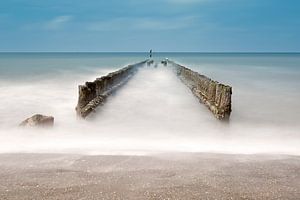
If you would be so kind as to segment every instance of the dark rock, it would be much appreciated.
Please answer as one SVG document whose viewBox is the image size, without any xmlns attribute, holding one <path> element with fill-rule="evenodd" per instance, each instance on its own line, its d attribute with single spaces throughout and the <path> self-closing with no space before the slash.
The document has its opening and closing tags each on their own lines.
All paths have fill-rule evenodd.
<svg viewBox="0 0 300 200">
<path fill-rule="evenodd" d="M 164 64 L 162 65 L 167 66 L 167 60 L 163 60 L 162 62 L 161 60 L 161 64 Z"/>
<path fill-rule="evenodd" d="M 20 123 L 20 126 L 32 126 L 30 127 L 37 126 L 53 126 L 54 124 L 54 117 L 50 116 L 45 116 L 40 114 L 36 114 Z"/>
<path fill-rule="evenodd" d="M 153 64 L 154 62 L 154 60 L 150 60 L 148 61 L 147 62 L 147 66 L 149 66 Z"/>
</svg>

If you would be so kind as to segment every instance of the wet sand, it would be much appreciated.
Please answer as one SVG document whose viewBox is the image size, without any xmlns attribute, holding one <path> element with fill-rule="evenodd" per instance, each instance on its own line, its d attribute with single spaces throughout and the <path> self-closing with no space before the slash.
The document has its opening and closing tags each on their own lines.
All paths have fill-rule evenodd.
<svg viewBox="0 0 300 200">
<path fill-rule="evenodd" d="M 231 155 L 202 153 L 200 154 L 185 153 L 181 154 L 164 154 L 148 156 L 95 156 L 48 154 L 0 154 L 0 200 L 13 199 L 17 200 L 38 199 L 98 199 L 226 199 L 300 199 L 300 157 L 296 156 L 272 155 Z"/>
</svg>

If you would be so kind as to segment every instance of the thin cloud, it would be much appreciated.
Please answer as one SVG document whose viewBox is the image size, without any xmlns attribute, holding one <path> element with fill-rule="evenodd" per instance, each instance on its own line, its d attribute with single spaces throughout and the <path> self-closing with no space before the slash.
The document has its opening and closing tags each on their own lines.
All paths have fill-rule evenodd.
<svg viewBox="0 0 300 200">
<path fill-rule="evenodd" d="M 206 3 L 218 1 L 220 0 L 154 0 L 148 1 L 149 0 L 145 1 L 145 2 L 150 3 L 148 2 L 155 3 L 161 3 L 178 4 L 183 4 L 181 5 L 187 4 L 185 5 L 192 4 Z M 131 0 L 129 1 L 136 4 L 140 4 L 143 3 L 143 1 L 137 0 Z"/>
<path fill-rule="evenodd" d="M 67 23 L 71 21 L 73 17 L 68 15 L 62 15 L 64 16 L 59 16 L 45 23 L 44 28 L 44 29 L 49 30 L 55 30 L 63 28 Z"/>
<path fill-rule="evenodd" d="M 119 18 L 111 20 L 90 23 L 87 28 L 88 30 L 95 31 L 108 31 L 129 30 L 175 30 L 190 27 L 195 23 L 197 17 L 193 17 L 189 16 L 187 17 L 183 17 L 170 19 L 166 19 L 144 18 L 137 18 L 139 19 L 131 18 Z"/>
<path fill-rule="evenodd" d="M 217 1 L 222 1 L 220 0 L 163 0 L 166 2 L 170 4 L 179 5 L 189 5 L 200 4 L 216 2 Z"/>
</svg>

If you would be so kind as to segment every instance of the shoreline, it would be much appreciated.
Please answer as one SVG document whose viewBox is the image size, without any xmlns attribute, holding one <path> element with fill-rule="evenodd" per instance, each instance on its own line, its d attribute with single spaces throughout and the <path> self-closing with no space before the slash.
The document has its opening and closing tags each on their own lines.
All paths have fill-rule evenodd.
<svg viewBox="0 0 300 200">
<path fill-rule="evenodd" d="M 256 154 L 250 155 L 240 155 L 205 153 L 169 153 L 144 156 L 100 155 L 46 154 L 18 153 L 14 154 L 0 154 L 0 199 L 103 199 L 277 199 L 297 199 L 300 195 L 300 156 Z"/>
</svg>

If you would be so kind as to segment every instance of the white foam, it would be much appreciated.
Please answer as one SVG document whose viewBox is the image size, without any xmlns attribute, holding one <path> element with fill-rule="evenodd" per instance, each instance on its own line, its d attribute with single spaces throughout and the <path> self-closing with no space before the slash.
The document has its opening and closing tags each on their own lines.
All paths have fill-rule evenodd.
<svg viewBox="0 0 300 200">
<path fill-rule="evenodd" d="M 247 117 L 247 110 L 242 107 L 240 111 L 234 110 L 231 122 L 227 124 L 220 123 L 191 93 L 177 78 L 170 69 L 160 66 L 156 68 L 142 68 L 132 80 L 107 101 L 104 107 L 99 108 L 96 114 L 86 121 L 77 119 L 74 111 L 77 101 L 77 85 L 88 79 L 92 81 L 93 77 L 79 76 L 66 78 L 56 77 L 51 77 L 46 81 L 42 81 L 22 84 L 1 85 L 0 104 L 6 106 L 1 108 L 0 137 L 0 153 L 22 152 L 45 153 L 70 153 L 93 154 L 144 154 L 156 152 L 167 152 L 171 151 L 184 152 L 211 152 L 244 154 L 253 153 L 277 153 L 299 155 L 300 151 L 299 140 L 299 126 L 282 126 L 270 123 L 258 123 L 252 120 L 253 116 Z M 55 116 L 55 127 L 49 130 L 37 129 L 21 129 L 16 127 L 21 120 L 35 113 L 40 113 Z M 269 116 L 261 116 L 257 119 L 263 118 Z M 235 96 L 236 101 L 241 97 Z"/>
</svg>

